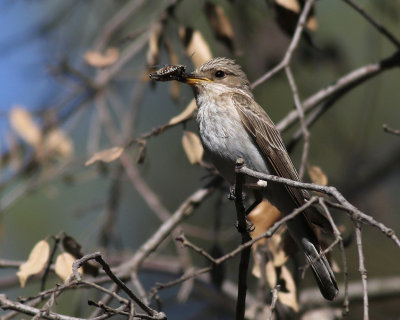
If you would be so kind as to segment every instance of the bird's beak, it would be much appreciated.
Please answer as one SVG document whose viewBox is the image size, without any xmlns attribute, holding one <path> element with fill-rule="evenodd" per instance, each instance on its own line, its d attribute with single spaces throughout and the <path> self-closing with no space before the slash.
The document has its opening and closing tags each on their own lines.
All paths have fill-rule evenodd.
<svg viewBox="0 0 400 320">
<path fill-rule="evenodd" d="M 186 75 L 183 80 L 186 84 L 193 85 L 194 85 L 205 82 L 210 82 L 211 80 L 205 77 L 200 76 L 193 74 L 186 74 Z"/>
</svg>

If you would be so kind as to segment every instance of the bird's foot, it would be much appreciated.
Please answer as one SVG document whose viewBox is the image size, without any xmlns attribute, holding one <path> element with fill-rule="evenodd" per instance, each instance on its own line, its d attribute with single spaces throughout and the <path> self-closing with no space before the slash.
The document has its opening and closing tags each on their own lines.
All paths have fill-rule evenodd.
<svg viewBox="0 0 400 320">
<path fill-rule="evenodd" d="M 255 229 L 255 228 L 254 224 L 250 221 L 246 219 L 246 225 L 245 230 L 242 230 L 238 222 L 239 221 L 236 221 L 235 226 L 239 233 L 245 233 L 243 232 L 249 233 L 254 231 Z"/>
<path fill-rule="evenodd" d="M 235 185 L 231 186 L 230 187 L 228 196 L 228 200 L 234 200 L 232 201 L 241 200 L 239 198 L 238 200 L 235 192 Z M 246 198 L 246 193 L 244 192 L 242 192 L 242 199 L 241 199 L 243 202 Z"/>
<path fill-rule="evenodd" d="M 228 200 L 232 200 L 235 201 L 236 199 L 235 190 L 235 186 L 230 186 L 228 197 Z"/>
</svg>

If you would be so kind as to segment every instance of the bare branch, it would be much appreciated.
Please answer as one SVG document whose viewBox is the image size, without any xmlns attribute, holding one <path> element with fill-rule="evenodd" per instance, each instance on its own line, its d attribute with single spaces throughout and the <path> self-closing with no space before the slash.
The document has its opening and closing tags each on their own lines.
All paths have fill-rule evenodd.
<svg viewBox="0 0 400 320">
<path fill-rule="evenodd" d="M 242 245 L 251 240 L 246 219 L 246 212 L 243 201 L 243 186 L 245 182 L 245 177 L 240 170 L 245 165 L 244 160 L 240 158 L 236 161 L 235 172 L 235 205 L 237 217 L 238 230 L 241 234 L 241 243 Z M 245 311 L 247 287 L 247 277 L 251 248 L 250 246 L 241 251 L 239 267 L 238 284 L 238 294 L 236 302 L 236 320 L 243 320 L 245 315 Z"/>
<path fill-rule="evenodd" d="M 364 320 L 368 320 L 369 318 L 369 306 L 368 299 L 367 278 L 367 271 L 365 267 L 365 260 L 363 252 L 362 240 L 361 225 L 358 221 L 355 221 L 355 226 L 356 238 L 359 260 L 359 271 L 361 275 L 361 280 L 363 287 L 363 318 Z"/>
<path fill-rule="evenodd" d="M 293 53 L 297 47 L 298 44 L 305 25 L 306 20 L 314 2 L 314 0 L 307 0 L 304 6 L 301 14 L 296 28 L 293 35 L 291 42 L 286 52 L 284 57 L 280 63 L 270 71 L 265 74 L 256 80 L 251 84 L 251 88 L 253 89 L 259 85 L 267 80 L 290 64 Z"/>
<path fill-rule="evenodd" d="M 395 135 L 399 135 L 400 137 L 400 129 L 395 129 L 391 128 L 386 124 L 384 124 L 383 127 L 384 131 Z"/>
<path fill-rule="evenodd" d="M 348 4 L 358 12 L 370 23 L 382 34 L 398 48 L 400 49 L 400 41 L 390 32 L 381 24 L 377 21 L 367 12 L 352 0 L 342 0 Z"/>
</svg>

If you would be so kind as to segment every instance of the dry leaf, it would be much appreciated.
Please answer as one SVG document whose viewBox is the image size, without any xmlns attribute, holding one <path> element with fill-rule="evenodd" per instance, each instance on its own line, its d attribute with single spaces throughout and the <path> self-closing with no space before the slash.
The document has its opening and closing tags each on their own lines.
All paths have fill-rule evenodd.
<svg viewBox="0 0 400 320">
<path fill-rule="evenodd" d="M 113 47 L 109 47 L 103 55 L 102 53 L 95 51 L 87 51 L 84 56 L 84 60 L 90 65 L 94 67 L 101 68 L 107 67 L 107 66 L 111 65 L 117 61 L 119 57 L 119 52 L 118 48 Z"/>
<path fill-rule="evenodd" d="M 292 35 L 296 27 L 298 22 L 299 16 L 302 10 L 304 4 L 298 0 L 274 0 L 274 6 L 276 13 L 276 19 L 278 24 L 281 28 L 283 30 L 290 35 Z M 317 21 L 314 15 L 314 8 L 311 8 L 306 24 L 306 28 L 311 31 L 316 31 L 318 26 Z"/>
<path fill-rule="evenodd" d="M 315 17 L 316 16 L 310 16 L 307 21 L 306 26 L 308 30 L 312 31 L 316 31 L 318 27 L 318 23 Z"/>
<path fill-rule="evenodd" d="M 97 152 L 96 153 L 92 155 L 92 157 L 85 162 L 85 166 L 89 166 L 97 161 L 102 161 L 108 163 L 109 163 L 118 159 L 122 154 L 125 148 L 121 147 L 114 147 L 109 149 L 108 149 Z"/>
<path fill-rule="evenodd" d="M 275 267 L 279 267 L 284 265 L 288 259 L 288 257 L 284 249 L 284 244 L 283 242 L 284 240 L 282 236 L 283 235 L 283 231 L 281 231 L 276 233 L 271 237 L 267 243 L 267 246 L 270 253 L 271 253 L 272 261 Z"/>
<path fill-rule="evenodd" d="M 279 291 L 278 294 L 278 298 L 281 303 L 288 306 L 294 310 L 296 312 L 298 312 L 299 308 L 297 299 L 296 290 L 296 285 L 294 280 L 290 272 L 286 267 L 287 266 L 282 266 L 280 274 L 280 278 L 284 280 L 286 291 Z"/>
<path fill-rule="evenodd" d="M 212 59 L 212 54 L 210 49 L 208 45 L 202 35 L 198 30 L 194 30 L 190 28 L 185 28 L 181 27 L 179 33 L 184 45 L 186 54 L 187 56 L 191 57 L 193 63 L 196 68 L 200 66 L 206 62 Z"/>
<path fill-rule="evenodd" d="M 192 99 L 188 106 L 187 106 L 183 112 L 178 115 L 171 118 L 169 122 L 168 123 L 169 126 L 172 126 L 177 124 L 190 118 L 197 109 L 197 105 L 196 104 L 195 99 Z"/>
<path fill-rule="evenodd" d="M 59 255 L 58 254 L 55 264 L 55 273 L 65 282 L 67 281 L 72 274 L 72 266 L 75 260 L 75 258 L 69 253 L 65 252 Z M 82 269 L 80 268 L 79 267 L 78 271 L 81 275 L 82 273 Z"/>
<path fill-rule="evenodd" d="M 180 93 L 180 83 L 177 81 L 171 81 L 170 86 L 169 92 L 171 96 L 175 101 L 179 99 L 178 98 Z"/>
<path fill-rule="evenodd" d="M 56 128 L 47 133 L 44 139 L 44 151 L 47 153 L 54 153 L 63 157 L 68 157 L 72 155 L 73 151 L 73 143 L 69 137 L 60 129 Z"/>
<path fill-rule="evenodd" d="M 158 64 L 159 58 L 159 46 L 160 40 L 162 33 L 162 25 L 161 21 L 156 23 L 152 24 L 149 38 L 149 48 L 147 52 L 146 57 L 147 65 L 152 67 Z"/>
<path fill-rule="evenodd" d="M 270 288 L 274 288 L 276 285 L 278 280 L 277 275 L 277 273 L 275 267 L 272 262 L 273 261 L 267 261 L 265 268 L 266 275 L 266 279 Z"/>
<path fill-rule="evenodd" d="M 281 279 L 285 286 L 285 290 L 278 291 L 278 298 L 281 303 L 291 308 L 298 313 L 299 308 L 296 293 L 296 286 L 293 278 L 290 272 L 286 266 L 282 266 L 280 270 L 280 275 L 279 280 L 276 268 L 272 262 L 268 261 L 266 264 L 266 279 L 270 288 L 274 288 Z"/>
<path fill-rule="evenodd" d="M 254 319 L 258 320 L 263 319 L 271 319 L 275 320 L 276 318 L 271 315 L 271 309 L 270 305 L 266 304 L 265 303 L 262 307 L 259 303 L 252 303 L 247 307 L 246 307 L 244 320 L 245 319 Z"/>
<path fill-rule="evenodd" d="M 328 179 L 327 177 L 320 167 L 316 166 L 309 166 L 308 169 L 308 173 L 310 178 L 312 182 L 318 185 L 325 186 L 328 184 Z"/>
<path fill-rule="evenodd" d="M 168 41 L 164 41 L 167 51 L 169 58 L 169 65 L 179 65 L 179 61 L 178 56 L 175 51 L 173 47 Z M 177 100 L 179 96 L 180 90 L 180 82 L 176 81 L 171 81 L 170 83 L 170 87 L 169 92 L 171 96 L 174 100 Z"/>
<path fill-rule="evenodd" d="M 267 230 L 277 221 L 282 217 L 278 209 L 270 204 L 266 199 L 259 203 L 247 216 L 250 222 L 252 222 L 254 226 L 254 231 L 251 232 L 251 237 L 253 238 L 257 237 L 263 233 Z M 265 242 L 266 239 L 261 239 L 254 245 L 256 246 Z"/>
<path fill-rule="evenodd" d="M 233 28 L 222 7 L 214 4 L 208 1 L 204 4 L 204 9 L 209 22 L 210 22 L 212 28 L 217 39 L 224 43 L 231 52 L 234 48 L 233 40 L 234 36 Z"/>
<path fill-rule="evenodd" d="M 38 125 L 34 121 L 31 113 L 21 106 L 16 106 L 11 109 L 10 115 L 10 121 L 11 125 L 17 134 L 26 142 L 36 147 L 40 144 L 42 137 L 41 131 Z"/>
<path fill-rule="evenodd" d="M 21 287 L 25 287 L 27 280 L 29 276 L 37 274 L 43 271 L 45 267 L 49 257 L 50 251 L 50 247 L 47 241 L 41 240 L 34 246 L 30 253 L 28 260 L 20 266 L 17 275 L 19 279 Z"/>
<path fill-rule="evenodd" d="M 184 131 L 184 133 L 182 139 L 182 144 L 188 159 L 191 164 L 193 164 L 200 163 L 203 156 L 204 150 L 200 139 L 197 134 L 194 133 L 189 131 Z"/>
<path fill-rule="evenodd" d="M 275 3 L 287 9 L 296 13 L 300 13 L 300 5 L 298 1 L 299 0 L 275 0 Z"/>
</svg>

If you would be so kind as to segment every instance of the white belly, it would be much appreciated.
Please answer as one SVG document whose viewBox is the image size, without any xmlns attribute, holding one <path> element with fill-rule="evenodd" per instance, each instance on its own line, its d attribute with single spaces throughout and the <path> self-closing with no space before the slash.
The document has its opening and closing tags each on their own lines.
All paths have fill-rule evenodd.
<svg viewBox="0 0 400 320">
<path fill-rule="evenodd" d="M 197 118 L 199 125 L 201 138 L 206 152 L 217 169 L 220 173 L 230 184 L 234 184 L 235 178 L 235 174 L 234 169 L 237 158 L 243 158 L 247 167 L 260 172 L 268 173 L 266 162 L 257 148 L 241 122 L 239 115 L 235 108 L 228 108 L 222 105 L 216 106 L 210 103 L 204 103 L 198 100 L 199 109 Z"/>
</svg>

